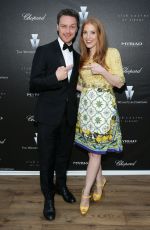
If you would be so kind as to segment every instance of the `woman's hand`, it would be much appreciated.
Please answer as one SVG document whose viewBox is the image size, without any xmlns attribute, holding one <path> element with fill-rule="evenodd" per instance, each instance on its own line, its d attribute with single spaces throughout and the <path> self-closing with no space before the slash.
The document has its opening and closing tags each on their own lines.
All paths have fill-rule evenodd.
<svg viewBox="0 0 150 230">
<path fill-rule="evenodd" d="M 106 71 L 104 67 L 103 68 L 100 64 L 96 63 L 92 63 L 94 64 L 91 64 L 91 70 L 93 74 L 102 74 L 103 75 L 105 71 Z"/>
</svg>

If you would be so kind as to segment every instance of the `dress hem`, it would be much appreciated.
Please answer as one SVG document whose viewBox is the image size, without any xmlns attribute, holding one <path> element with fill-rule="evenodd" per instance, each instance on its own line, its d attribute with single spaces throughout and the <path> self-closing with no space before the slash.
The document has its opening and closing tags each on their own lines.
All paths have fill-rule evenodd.
<svg viewBox="0 0 150 230">
<path fill-rule="evenodd" d="M 114 149 L 108 149 L 105 151 L 93 150 L 75 141 L 75 144 L 86 150 L 92 152 L 90 153 L 99 154 L 107 154 L 108 152 L 112 152 L 121 153 L 122 151 L 122 149 L 116 149 L 118 150 Z"/>
</svg>

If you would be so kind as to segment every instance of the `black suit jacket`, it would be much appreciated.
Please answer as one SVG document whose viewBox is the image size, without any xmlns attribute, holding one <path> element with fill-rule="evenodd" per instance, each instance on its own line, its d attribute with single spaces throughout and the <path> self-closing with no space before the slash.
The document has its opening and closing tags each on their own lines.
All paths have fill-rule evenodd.
<svg viewBox="0 0 150 230">
<path fill-rule="evenodd" d="M 78 77 L 79 61 L 79 55 L 74 49 L 73 53 L 73 57 L 74 63 L 71 76 L 70 78 L 70 82 L 66 79 L 62 81 L 58 81 L 55 74 L 56 70 L 59 66 L 65 66 L 65 62 L 58 40 L 56 40 L 48 44 L 38 47 L 34 56 L 32 65 L 30 81 L 30 93 L 39 93 L 35 110 L 35 121 L 50 124 L 58 124 L 61 120 L 66 108 L 67 114 L 67 118 L 70 125 L 72 125 L 76 122 L 77 108 L 76 86 Z"/>
</svg>

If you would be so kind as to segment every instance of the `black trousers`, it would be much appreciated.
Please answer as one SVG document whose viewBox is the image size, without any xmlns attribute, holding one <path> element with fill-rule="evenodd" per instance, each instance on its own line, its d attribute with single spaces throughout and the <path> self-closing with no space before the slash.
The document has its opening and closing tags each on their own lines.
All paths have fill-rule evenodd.
<svg viewBox="0 0 150 230">
<path fill-rule="evenodd" d="M 74 126 L 70 126 L 67 121 L 66 114 L 67 113 L 65 113 L 61 121 L 58 125 L 49 125 L 41 123 L 38 123 L 38 145 L 40 161 L 40 181 L 41 189 L 45 198 L 47 199 L 52 198 L 50 197 L 54 195 L 54 170 L 56 173 L 56 183 L 58 187 L 65 186 L 66 184 L 66 174 L 72 149 L 74 139 L 75 129 L 75 124 Z"/>
</svg>

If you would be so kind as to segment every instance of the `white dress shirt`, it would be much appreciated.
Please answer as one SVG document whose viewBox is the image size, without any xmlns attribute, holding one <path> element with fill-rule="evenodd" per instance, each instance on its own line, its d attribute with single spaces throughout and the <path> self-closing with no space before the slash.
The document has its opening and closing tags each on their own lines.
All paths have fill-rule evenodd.
<svg viewBox="0 0 150 230">
<path fill-rule="evenodd" d="M 65 62 L 66 66 L 71 65 L 73 65 L 73 51 L 70 52 L 68 49 L 63 50 L 63 48 L 64 42 L 60 39 L 62 38 L 58 37 L 58 41 L 60 45 L 61 49 Z M 68 71 L 68 81 L 70 81 L 71 73 L 72 73 L 72 69 Z"/>
</svg>

